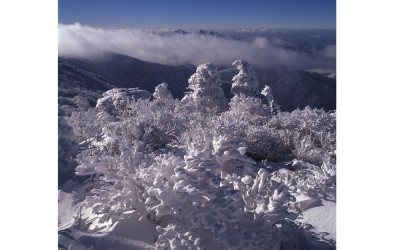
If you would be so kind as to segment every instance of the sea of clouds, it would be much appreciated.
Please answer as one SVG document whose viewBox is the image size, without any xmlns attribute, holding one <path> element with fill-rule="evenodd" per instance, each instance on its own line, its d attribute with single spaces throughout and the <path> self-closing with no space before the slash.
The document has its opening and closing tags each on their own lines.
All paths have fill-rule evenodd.
<svg viewBox="0 0 400 250">
<path fill-rule="evenodd" d="M 59 56 L 98 59 L 103 57 L 110 53 L 116 53 L 126 55 L 146 61 L 163 64 L 175 65 L 186 64 L 186 63 L 196 65 L 207 62 L 213 62 L 219 65 L 229 65 L 234 61 L 238 59 L 243 59 L 258 67 L 263 67 L 276 64 L 281 64 L 293 67 L 300 68 L 312 67 L 316 64 L 325 64 L 319 59 L 317 60 L 306 55 L 302 55 L 275 45 L 263 37 L 257 37 L 251 42 L 247 42 L 192 33 L 185 34 L 173 33 L 165 35 L 147 31 L 135 29 L 128 29 L 96 28 L 75 23 L 70 25 L 58 24 L 58 40 Z M 325 52 L 332 58 L 332 48 Z"/>
</svg>

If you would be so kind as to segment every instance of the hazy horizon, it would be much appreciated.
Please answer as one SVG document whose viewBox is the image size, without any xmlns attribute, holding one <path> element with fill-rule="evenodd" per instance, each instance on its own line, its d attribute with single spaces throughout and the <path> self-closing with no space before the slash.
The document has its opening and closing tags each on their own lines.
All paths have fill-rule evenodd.
<svg viewBox="0 0 400 250">
<path fill-rule="evenodd" d="M 84 26 L 88 26 L 93 28 L 106 29 L 104 30 L 111 29 L 121 29 L 151 31 L 173 31 L 182 30 L 190 32 L 202 30 L 207 31 L 237 31 L 237 32 L 241 31 L 245 32 L 254 31 L 274 31 L 274 30 L 278 31 L 289 30 L 287 31 L 296 30 L 336 30 L 336 27 L 332 28 L 297 28 L 275 27 L 238 27 L 224 28 L 202 27 L 203 26 L 187 28 L 178 27 L 150 28 L 137 27 L 133 26 L 113 26 L 95 25 L 91 25 L 79 22 L 58 22 L 59 25 L 71 25 L 78 24 Z"/>
</svg>

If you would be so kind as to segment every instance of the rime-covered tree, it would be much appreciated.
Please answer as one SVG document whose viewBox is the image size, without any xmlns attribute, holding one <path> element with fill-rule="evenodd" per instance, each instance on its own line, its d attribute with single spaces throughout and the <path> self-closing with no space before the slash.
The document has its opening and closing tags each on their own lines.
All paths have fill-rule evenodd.
<svg viewBox="0 0 400 250">
<path fill-rule="evenodd" d="M 194 105 L 195 108 L 200 111 L 210 113 L 218 113 L 227 110 L 228 106 L 227 104 L 227 100 L 221 87 L 222 83 L 219 75 L 217 71 L 217 67 L 212 63 L 206 63 L 198 66 L 195 74 L 192 75 L 189 80 L 189 84 L 188 88 L 192 91 L 183 96 L 182 102 L 186 105 Z"/>
<path fill-rule="evenodd" d="M 167 108 L 169 110 L 173 110 L 175 105 L 175 103 L 172 95 L 168 88 L 168 84 L 165 82 L 163 82 L 155 87 L 155 90 L 153 94 L 154 100 L 154 102 L 163 108 Z"/>
<path fill-rule="evenodd" d="M 168 84 L 165 82 L 163 82 L 155 87 L 155 92 L 154 90 L 153 96 L 156 100 L 171 99 L 173 99 L 171 92 L 168 89 Z"/>
<path fill-rule="evenodd" d="M 255 74 L 254 71 L 249 63 L 243 60 L 238 60 L 232 63 L 233 66 L 236 66 L 239 71 L 239 73 L 233 77 L 233 81 L 231 91 L 235 96 L 242 95 L 257 97 L 259 97 L 260 93 L 258 88 L 258 84 L 259 84 Z"/>
<path fill-rule="evenodd" d="M 272 92 L 271 88 L 267 85 L 266 84 L 264 88 L 260 94 L 264 96 L 263 101 L 268 104 L 272 112 L 276 114 L 276 113 L 280 111 L 280 107 L 276 102 L 272 94 Z"/>
</svg>

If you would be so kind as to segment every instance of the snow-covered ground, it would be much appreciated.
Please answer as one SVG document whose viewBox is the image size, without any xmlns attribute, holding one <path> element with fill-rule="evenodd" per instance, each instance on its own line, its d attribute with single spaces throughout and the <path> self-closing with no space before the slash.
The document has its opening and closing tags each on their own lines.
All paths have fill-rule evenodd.
<svg viewBox="0 0 400 250">
<path fill-rule="evenodd" d="M 94 249 L 105 250 L 109 249 L 136 250 L 155 249 L 155 243 L 158 233 L 156 229 L 157 223 L 147 218 L 141 220 L 139 215 L 135 212 L 127 219 L 118 222 L 112 230 L 98 235 L 84 233 L 73 226 L 80 209 L 76 206 L 78 198 L 76 192 L 70 193 L 59 190 L 59 228 L 58 226 L 59 249 Z M 295 221 L 301 223 L 304 231 L 298 234 L 298 239 L 300 246 L 305 246 L 309 249 L 333 249 L 329 242 L 336 241 L 336 187 L 327 192 L 325 197 L 312 198 L 305 195 L 300 195 L 296 196 L 296 201 L 300 206 L 301 212 L 299 216 Z M 224 247 L 216 242 L 211 233 L 208 235 L 203 235 L 204 244 L 207 249 L 224 249 Z M 70 183 L 69 186 L 79 187 L 77 183 Z M 284 246 L 280 249 L 290 249 Z M 82 191 L 85 186 L 81 186 Z"/>
<path fill-rule="evenodd" d="M 296 197 L 296 201 L 300 203 L 302 213 L 297 221 L 309 224 L 313 227 L 311 231 L 319 234 L 323 234 L 325 238 L 335 240 L 336 242 L 336 189 L 331 189 L 327 196 L 319 199 L 314 199 L 307 196 L 301 195 Z"/>
</svg>

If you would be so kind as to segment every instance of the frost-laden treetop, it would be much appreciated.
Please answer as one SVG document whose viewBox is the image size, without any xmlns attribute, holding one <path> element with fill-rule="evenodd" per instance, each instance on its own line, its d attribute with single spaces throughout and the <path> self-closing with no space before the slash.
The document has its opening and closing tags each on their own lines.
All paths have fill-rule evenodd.
<svg viewBox="0 0 400 250">
<path fill-rule="evenodd" d="M 214 110 L 217 112 L 225 111 L 228 107 L 228 103 L 226 98 L 221 87 L 222 83 L 216 67 L 213 63 L 205 63 L 197 67 L 196 73 L 191 76 L 189 80 L 189 84 L 188 88 L 193 91 L 188 93 L 183 97 L 182 102 L 193 102 L 198 109 L 205 110 L 209 111 Z"/>
<path fill-rule="evenodd" d="M 234 95 L 240 95 L 240 94 L 248 96 L 253 96 L 258 97 L 260 94 L 259 87 L 259 83 L 257 79 L 254 71 L 249 63 L 243 60 L 238 60 L 232 63 L 233 66 L 236 66 L 239 71 L 239 73 L 232 78 L 233 82 L 232 86 L 231 91 Z"/>
</svg>

